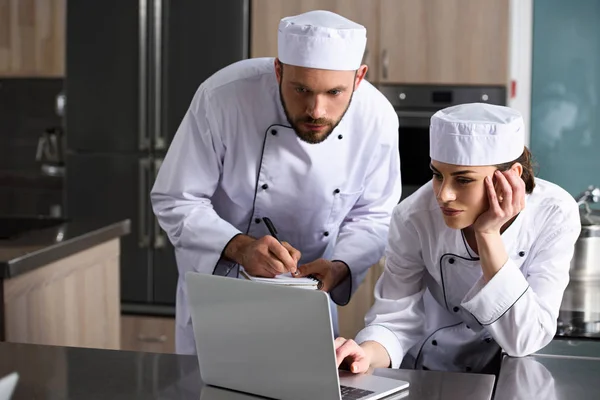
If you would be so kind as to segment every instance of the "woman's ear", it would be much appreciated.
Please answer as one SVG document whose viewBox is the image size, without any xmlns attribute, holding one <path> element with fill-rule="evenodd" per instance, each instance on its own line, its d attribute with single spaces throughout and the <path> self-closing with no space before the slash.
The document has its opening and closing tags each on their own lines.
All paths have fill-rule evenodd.
<svg viewBox="0 0 600 400">
<path fill-rule="evenodd" d="M 517 162 L 512 165 L 510 169 L 511 170 L 516 173 L 519 177 L 521 177 L 523 172 L 523 165 Z"/>
</svg>

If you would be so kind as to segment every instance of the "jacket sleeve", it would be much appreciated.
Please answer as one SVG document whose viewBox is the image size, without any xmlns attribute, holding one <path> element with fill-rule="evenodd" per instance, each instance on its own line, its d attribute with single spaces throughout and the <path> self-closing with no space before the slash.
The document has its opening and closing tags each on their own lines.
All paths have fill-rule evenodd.
<svg viewBox="0 0 600 400">
<path fill-rule="evenodd" d="M 579 235 L 581 228 L 578 208 L 573 204 L 557 210 L 548 217 L 548 225 L 543 236 L 537 240 L 531 250 L 529 266 L 524 274 L 510 258 L 506 263 L 487 284 L 481 278 L 463 299 L 462 306 L 472 314 L 487 330 L 508 355 L 519 357 L 531 354 L 546 346 L 553 338 L 556 332 L 558 314 L 564 291 L 569 281 L 570 262 L 574 253 L 574 245 Z"/>
<path fill-rule="evenodd" d="M 382 132 L 378 149 L 372 156 L 366 176 L 364 190 L 356 203 L 341 224 L 332 259 L 343 261 L 348 267 L 350 272 L 349 277 L 331 292 L 331 299 L 340 305 L 344 305 L 348 303 L 352 294 L 359 286 L 369 268 L 380 260 L 383 255 L 387 239 L 392 211 L 399 201 L 401 196 L 400 164 L 398 146 L 398 120 L 395 112 L 390 106 L 390 111 L 381 125 Z"/>
<path fill-rule="evenodd" d="M 421 245 L 416 231 L 401 215 L 402 203 L 396 209 L 392 218 L 384 272 L 377 283 L 375 289 L 375 303 L 365 317 L 366 327 L 359 332 L 355 340 L 359 344 L 366 341 L 375 341 L 381 344 L 386 350 L 390 358 L 392 368 L 398 368 L 407 351 L 412 347 L 423 334 L 425 316 L 424 312 L 423 297 L 425 286 L 423 276 L 425 268 L 421 253 Z"/>
<path fill-rule="evenodd" d="M 221 175 L 225 149 L 216 125 L 210 123 L 210 100 L 201 87 L 196 94 L 174 137 L 157 177 L 151 193 L 153 210 L 161 226 L 165 231 L 176 250 L 178 268 L 181 276 L 190 271 L 212 273 L 226 245 L 240 231 L 219 217 L 213 208 L 210 199 L 215 191 Z"/>
</svg>

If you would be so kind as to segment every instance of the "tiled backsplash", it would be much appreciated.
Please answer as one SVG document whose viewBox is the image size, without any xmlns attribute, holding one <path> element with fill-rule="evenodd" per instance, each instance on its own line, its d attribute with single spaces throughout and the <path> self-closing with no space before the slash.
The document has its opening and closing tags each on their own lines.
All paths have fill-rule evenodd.
<svg viewBox="0 0 600 400">
<path fill-rule="evenodd" d="M 35 156 L 38 139 L 46 128 L 62 125 L 61 119 L 55 111 L 55 104 L 56 96 L 61 92 L 63 85 L 63 79 L 0 79 L 0 170 L 17 170 L 23 172 L 39 172 L 39 166 L 35 160 Z"/>
<path fill-rule="evenodd" d="M 62 178 L 45 177 L 41 172 L 40 164 L 35 159 L 38 140 L 47 128 L 62 126 L 62 119 L 57 114 L 55 108 L 56 97 L 63 88 L 63 79 L 39 79 L 19 78 L 17 79 L 0 79 L 0 214 L 49 214 L 53 206 L 62 203 Z"/>
</svg>

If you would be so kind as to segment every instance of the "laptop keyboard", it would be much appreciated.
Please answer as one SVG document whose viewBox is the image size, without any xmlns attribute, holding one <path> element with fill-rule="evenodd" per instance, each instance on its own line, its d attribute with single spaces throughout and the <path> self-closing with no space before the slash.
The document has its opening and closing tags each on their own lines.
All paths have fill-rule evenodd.
<svg viewBox="0 0 600 400">
<path fill-rule="evenodd" d="M 352 387 L 340 385 L 342 400 L 356 400 L 361 399 L 375 392 L 370 391 Z"/>
</svg>

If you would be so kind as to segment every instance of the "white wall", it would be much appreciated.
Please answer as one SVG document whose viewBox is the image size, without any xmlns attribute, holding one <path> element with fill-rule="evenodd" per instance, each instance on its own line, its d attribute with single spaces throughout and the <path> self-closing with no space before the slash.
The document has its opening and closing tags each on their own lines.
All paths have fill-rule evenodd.
<svg viewBox="0 0 600 400">
<path fill-rule="evenodd" d="M 509 79 L 507 104 L 521 112 L 524 119 L 526 130 L 526 144 L 528 147 L 530 142 L 531 112 L 531 88 L 532 54 L 533 14 L 533 0 L 510 0 L 509 56 L 510 61 L 509 70 L 510 81 Z M 516 81 L 516 96 L 511 97 L 511 83 Z"/>
</svg>

